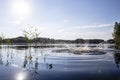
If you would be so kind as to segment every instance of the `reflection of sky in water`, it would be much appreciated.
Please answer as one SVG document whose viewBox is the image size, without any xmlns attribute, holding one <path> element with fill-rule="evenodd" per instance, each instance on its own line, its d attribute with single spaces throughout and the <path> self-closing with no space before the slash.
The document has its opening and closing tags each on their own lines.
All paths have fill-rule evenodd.
<svg viewBox="0 0 120 80">
<path fill-rule="evenodd" d="M 58 48 L 37 48 L 35 49 L 31 48 L 31 50 L 27 49 L 22 49 L 22 50 L 10 48 L 3 48 L 1 49 L 0 50 L 0 76 L 2 79 L 3 80 L 11 79 L 12 80 L 34 80 L 32 79 L 38 80 L 36 79 L 48 80 L 48 78 L 52 80 L 63 80 L 67 79 L 71 80 L 76 79 L 76 80 L 83 79 L 87 80 L 89 78 L 93 80 L 96 80 L 96 77 L 95 79 L 93 78 L 94 76 L 95 75 L 103 79 L 105 78 L 103 77 L 107 77 L 108 80 L 111 76 L 110 80 L 119 78 L 118 74 L 120 74 L 119 66 L 120 56 L 120 55 L 113 52 L 114 51 L 109 51 L 105 54 L 101 55 L 77 55 L 70 53 L 54 53 L 51 51 Z M 88 76 L 88 78 L 84 77 L 87 76 Z M 113 74 L 114 76 L 114 77 L 112 76 Z M 109 77 L 108 76 L 109 74 Z M 7 76 L 9 77 L 6 77 Z"/>
<path fill-rule="evenodd" d="M 17 74 L 16 75 L 16 80 L 25 80 L 27 76 L 26 75 L 25 73 L 21 72 Z"/>
</svg>

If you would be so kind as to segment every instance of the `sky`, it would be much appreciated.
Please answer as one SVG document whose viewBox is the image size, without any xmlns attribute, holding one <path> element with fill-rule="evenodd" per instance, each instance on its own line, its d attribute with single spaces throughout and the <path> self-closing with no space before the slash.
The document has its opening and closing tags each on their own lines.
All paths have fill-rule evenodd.
<svg viewBox="0 0 120 80">
<path fill-rule="evenodd" d="M 120 0 L 0 0 L 0 35 L 3 34 L 7 37 L 12 37 L 23 36 L 23 30 L 25 29 L 29 29 L 29 26 L 33 26 L 37 28 L 40 33 L 39 37 L 44 37 L 58 39 L 68 39 L 73 40 L 78 38 L 89 39 L 106 39 L 104 40 L 111 39 L 112 37 L 112 35 L 114 27 L 114 24 L 117 20 L 119 23 L 120 19 L 120 4 L 119 6 Z"/>
</svg>

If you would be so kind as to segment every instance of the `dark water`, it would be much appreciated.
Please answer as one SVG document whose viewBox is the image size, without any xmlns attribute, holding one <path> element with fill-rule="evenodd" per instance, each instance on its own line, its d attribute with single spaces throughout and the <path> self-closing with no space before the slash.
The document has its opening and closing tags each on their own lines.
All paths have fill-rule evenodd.
<svg viewBox="0 0 120 80">
<path fill-rule="evenodd" d="M 24 48 L 6 48 L 4 47 L 0 49 L 0 80 L 120 80 L 120 70 L 119 66 L 120 60 L 120 53 L 112 50 L 109 50 L 105 53 L 107 54 L 97 55 L 76 55 L 72 53 L 54 53 L 51 51 L 57 48 L 35 48 L 37 49 L 31 48 L 26 49 Z"/>
</svg>

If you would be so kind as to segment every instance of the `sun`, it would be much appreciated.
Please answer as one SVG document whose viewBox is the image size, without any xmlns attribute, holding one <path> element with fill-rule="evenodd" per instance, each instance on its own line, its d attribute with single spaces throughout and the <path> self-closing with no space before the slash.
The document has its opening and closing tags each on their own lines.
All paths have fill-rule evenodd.
<svg viewBox="0 0 120 80">
<path fill-rule="evenodd" d="M 20 17 L 24 17 L 29 15 L 31 11 L 30 5 L 28 4 L 29 3 L 24 0 L 14 0 L 12 4 L 12 11 L 14 15 Z"/>
</svg>

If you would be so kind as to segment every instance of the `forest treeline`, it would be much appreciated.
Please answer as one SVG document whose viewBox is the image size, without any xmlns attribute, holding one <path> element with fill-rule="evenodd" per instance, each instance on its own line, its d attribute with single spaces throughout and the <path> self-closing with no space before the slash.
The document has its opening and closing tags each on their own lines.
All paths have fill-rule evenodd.
<svg viewBox="0 0 120 80">
<path fill-rule="evenodd" d="M 30 43 L 38 43 L 51 44 L 64 43 L 68 43 L 69 44 L 74 43 L 78 43 L 82 44 L 87 43 L 93 44 L 106 43 L 114 43 L 114 40 L 112 39 L 110 39 L 106 41 L 102 39 L 83 39 L 69 40 L 55 39 L 49 38 L 45 38 L 40 37 L 32 39 Z M 24 43 L 28 43 L 30 42 L 26 41 L 26 38 L 21 36 L 20 37 L 12 38 L 8 38 L 1 40 L 3 39 L 0 39 L 0 43 L 3 44 L 9 43 L 8 44 L 16 43 L 20 44 Z"/>
</svg>

